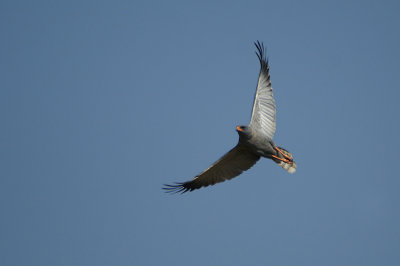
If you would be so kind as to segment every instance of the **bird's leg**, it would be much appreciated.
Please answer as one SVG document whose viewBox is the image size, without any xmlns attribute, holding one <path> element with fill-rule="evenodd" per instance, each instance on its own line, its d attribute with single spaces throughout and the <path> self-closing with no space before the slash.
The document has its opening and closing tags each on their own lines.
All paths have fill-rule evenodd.
<svg viewBox="0 0 400 266">
<path fill-rule="evenodd" d="M 277 156 L 272 155 L 272 157 L 276 158 L 277 159 L 286 163 L 290 163 L 289 164 L 293 163 L 293 161 L 292 157 L 288 156 L 287 154 L 277 147 L 274 147 L 279 153 L 283 155 L 284 158 L 281 158 Z"/>
<path fill-rule="evenodd" d="M 276 158 L 276 159 L 284 162 L 289 164 L 293 164 L 291 163 L 293 162 L 285 158 L 281 158 L 277 156 L 273 155 L 270 155 L 275 158 Z"/>
</svg>

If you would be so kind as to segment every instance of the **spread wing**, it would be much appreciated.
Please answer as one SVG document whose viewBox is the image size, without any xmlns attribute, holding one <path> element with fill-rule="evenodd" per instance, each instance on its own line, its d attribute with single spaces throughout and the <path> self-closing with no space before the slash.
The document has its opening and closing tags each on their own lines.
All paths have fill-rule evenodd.
<svg viewBox="0 0 400 266">
<path fill-rule="evenodd" d="M 260 156 L 250 152 L 239 144 L 223 156 L 217 161 L 193 179 L 193 180 L 181 183 L 177 183 L 173 185 L 165 185 L 164 189 L 168 192 L 176 193 L 178 192 L 183 193 L 211 185 L 231 179 L 239 175 L 250 168 L 259 160 Z"/>
<path fill-rule="evenodd" d="M 267 137 L 272 140 L 276 129 L 276 109 L 273 96 L 273 91 L 270 80 L 269 69 L 268 61 L 266 60 L 264 50 L 263 44 L 258 41 L 255 44 L 258 51 L 256 53 L 259 59 L 261 67 L 256 91 L 254 101 L 252 112 L 251 119 L 249 126 L 257 130 L 263 134 Z"/>
</svg>

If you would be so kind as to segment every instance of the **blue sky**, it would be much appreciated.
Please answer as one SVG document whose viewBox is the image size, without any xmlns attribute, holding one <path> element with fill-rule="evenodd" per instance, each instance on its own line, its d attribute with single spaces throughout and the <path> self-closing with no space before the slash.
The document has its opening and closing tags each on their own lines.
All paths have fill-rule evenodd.
<svg viewBox="0 0 400 266">
<path fill-rule="evenodd" d="M 400 57 L 399 1 L 73 1 L 2 1 L 0 5 L 0 97 L 1 105 L 0 251 L 0 265 L 400 265 L 400 181 L 398 172 L 400 121 L 398 73 Z M 162 192 L 162 184 L 191 179 L 235 145 L 238 139 L 235 126 L 249 121 L 259 67 L 253 43 L 257 40 L 263 41 L 269 57 L 277 111 L 276 143 L 292 152 L 299 169 L 292 176 L 269 160 L 262 160 L 250 170 L 230 181 L 183 195 L 169 195 Z"/>
</svg>

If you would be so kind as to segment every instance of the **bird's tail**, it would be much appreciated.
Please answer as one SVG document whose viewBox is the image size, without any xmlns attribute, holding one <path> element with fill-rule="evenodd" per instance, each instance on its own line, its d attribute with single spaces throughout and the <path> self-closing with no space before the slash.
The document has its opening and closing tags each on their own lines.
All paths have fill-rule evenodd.
<svg viewBox="0 0 400 266">
<path fill-rule="evenodd" d="M 291 164 L 281 161 L 277 164 L 279 165 L 290 173 L 294 173 L 296 171 L 296 167 L 297 167 L 295 162 L 292 162 Z"/>
<path fill-rule="evenodd" d="M 290 173 L 294 173 L 295 172 L 297 167 L 295 162 L 293 161 L 293 157 L 291 153 L 284 149 L 280 147 L 278 147 L 278 151 L 288 160 L 282 161 L 283 160 L 277 161 L 275 161 L 275 162 Z"/>
</svg>

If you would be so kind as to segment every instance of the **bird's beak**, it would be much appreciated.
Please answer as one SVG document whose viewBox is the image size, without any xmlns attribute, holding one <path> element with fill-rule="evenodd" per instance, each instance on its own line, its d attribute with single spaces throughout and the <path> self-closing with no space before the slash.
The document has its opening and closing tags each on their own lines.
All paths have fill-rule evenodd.
<svg viewBox="0 0 400 266">
<path fill-rule="evenodd" d="M 239 130 L 241 133 L 242 129 L 239 127 L 241 126 L 237 126 L 236 128 L 238 132 Z"/>
</svg>

